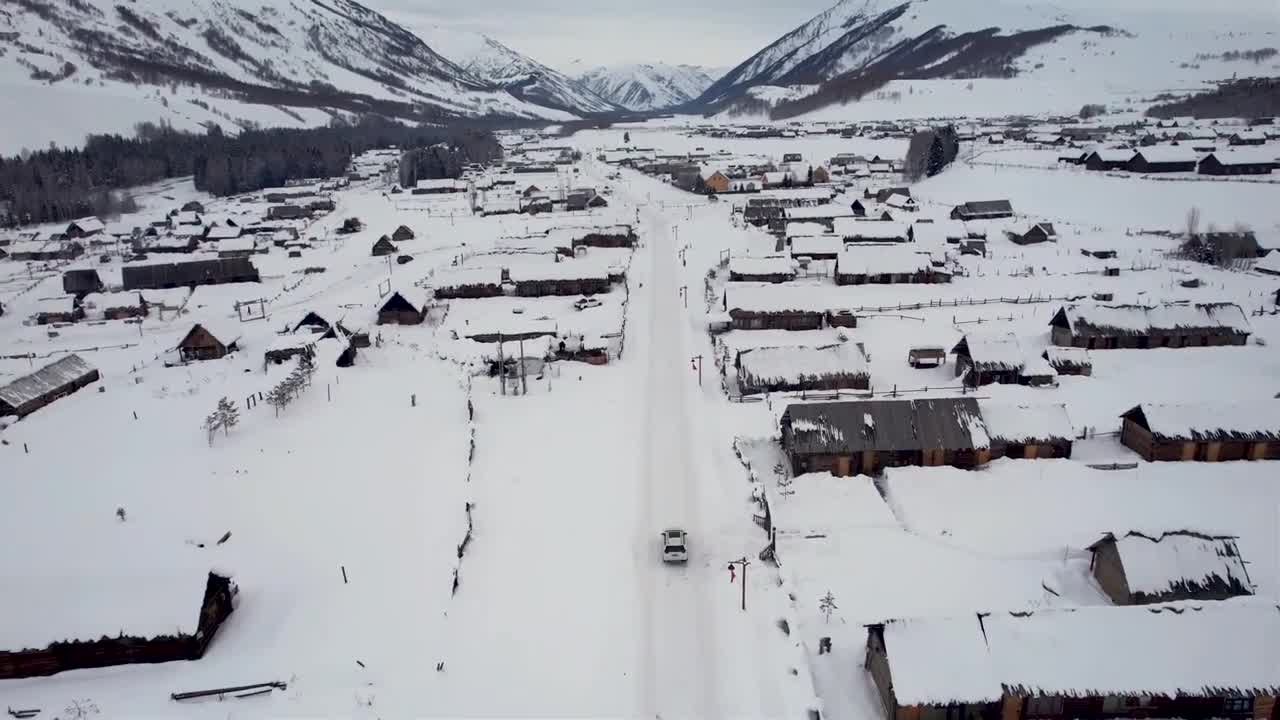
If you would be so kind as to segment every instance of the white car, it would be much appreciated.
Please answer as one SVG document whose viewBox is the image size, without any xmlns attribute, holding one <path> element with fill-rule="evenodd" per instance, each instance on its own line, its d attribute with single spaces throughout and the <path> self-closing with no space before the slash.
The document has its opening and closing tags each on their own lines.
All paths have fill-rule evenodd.
<svg viewBox="0 0 1280 720">
<path fill-rule="evenodd" d="M 574 302 L 574 308 L 579 311 L 602 306 L 602 301 L 593 297 L 584 297 Z"/>
<path fill-rule="evenodd" d="M 663 561 L 669 563 L 682 563 L 688 561 L 687 534 L 682 529 L 666 529 L 662 534 L 663 548 Z"/>
</svg>

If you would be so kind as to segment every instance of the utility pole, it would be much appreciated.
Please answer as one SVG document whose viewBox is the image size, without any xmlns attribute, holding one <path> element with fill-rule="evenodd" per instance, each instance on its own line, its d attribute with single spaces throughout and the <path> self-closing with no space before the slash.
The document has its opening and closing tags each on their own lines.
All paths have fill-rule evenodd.
<svg viewBox="0 0 1280 720">
<path fill-rule="evenodd" d="M 525 356 L 523 348 L 523 338 L 519 342 L 519 349 L 520 353 L 519 362 L 520 368 L 521 390 L 521 395 L 527 395 L 527 374 L 525 360 Z"/>
<path fill-rule="evenodd" d="M 687 286 L 682 286 L 678 289 L 682 298 L 685 309 L 688 307 L 687 300 Z"/>
<path fill-rule="evenodd" d="M 498 358 L 500 385 L 500 394 L 506 396 L 506 389 L 505 366 L 503 355 L 503 341 L 501 332 L 498 335 Z"/>
<path fill-rule="evenodd" d="M 698 380 L 700 387 L 702 383 L 702 363 L 703 355 L 698 355 L 691 358 L 691 364 L 693 364 L 698 373 Z"/>
<path fill-rule="evenodd" d="M 731 582 L 733 582 L 733 575 L 734 565 L 739 565 L 742 571 L 741 594 L 741 610 L 746 611 L 746 594 L 747 566 L 752 563 L 744 556 L 737 560 L 733 560 L 728 563 L 728 568 L 731 573 Z"/>
</svg>

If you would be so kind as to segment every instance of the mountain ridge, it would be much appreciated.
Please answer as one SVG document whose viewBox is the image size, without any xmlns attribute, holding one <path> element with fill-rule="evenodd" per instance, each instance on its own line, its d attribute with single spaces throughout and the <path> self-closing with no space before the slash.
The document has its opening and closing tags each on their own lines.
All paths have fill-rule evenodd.
<svg viewBox="0 0 1280 720">
<path fill-rule="evenodd" d="M 654 111 L 674 108 L 688 103 L 702 93 L 712 82 L 708 69 L 693 65 L 672 65 L 661 63 L 631 63 L 610 66 L 576 67 L 570 71 L 584 86 L 619 106 L 635 111 Z"/>
</svg>

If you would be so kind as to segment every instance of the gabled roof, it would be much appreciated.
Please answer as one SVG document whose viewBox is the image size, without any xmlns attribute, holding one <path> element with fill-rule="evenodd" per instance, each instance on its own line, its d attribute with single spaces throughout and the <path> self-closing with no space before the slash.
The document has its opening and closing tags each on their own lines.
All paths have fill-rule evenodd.
<svg viewBox="0 0 1280 720">
<path fill-rule="evenodd" d="M 1217 150 L 1206 156 L 1205 160 L 1212 156 L 1219 164 L 1226 166 L 1232 166 L 1262 164 L 1269 164 L 1280 168 L 1280 148 L 1262 146 L 1264 147 L 1237 147 L 1227 150 Z"/>
<path fill-rule="evenodd" d="M 68 226 L 68 230 L 73 229 L 77 229 L 86 234 L 101 232 L 105 230 L 105 225 L 99 218 L 90 216 L 78 219 L 71 222 Z"/>
<path fill-rule="evenodd" d="M 1162 441 L 1238 441 L 1263 442 L 1280 441 L 1280 401 L 1262 400 L 1249 403 L 1227 404 L 1142 404 L 1127 411 L 1121 417 L 1132 421 L 1151 432 L 1153 437 Z"/>
<path fill-rule="evenodd" d="M 1184 146 L 1171 146 L 1152 146 L 1138 149 L 1134 157 L 1135 161 L 1139 156 L 1151 164 L 1194 164 L 1199 160 L 1198 156 L 1191 148 Z"/>
<path fill-rule="evenodd" d="M 822 454 L 844 454 L 872 449 L 883 451 L 907 451 L 927 449 L 967 450 L 990 447 L 990 440 L 976 401 L 971 398 L 940 398 L 920 400 L 881 401 L 856 401 L 790 405 L 783 415 L 784 428 L 789 422 L 790 432 L 784 435 L 788 449 L 794 452 Z"/>
<path fill-rule="evenodd" d="M 1010 200 L 993 200 L 991 201 L 972 201 L 966 202 L 957 207 L 965 216 L 974 217 L 1012 215 L 1013 209 Z"/>
<path fill-rule="evenodd" d="M 827 347 L 767 347 L 743 351 L 739 356 L 740 372 L 746 382 L 757 386 L 784 383 L 796 384 L 806 379 L 869 374 L 869 364 L 862 348 L 854 343 L 847 342 Z"/>
<path fill-rule="evenodd" d="M 19 378 L 4 386 L 0 386 L 0 400 L 15 408 L 81 379 L 98 371 L 77 355 L 71 354 L 47 365 L 29 375 Z"/>
<path fill-rule="evenodd" d="M 1192 305 L 1165 305 L 1150 307 L 1131 305 L 1064 306 L 1053 317 L 1051 325 L 1064 328 L 1079 336 L 1104 335 L 1139 335 L 1157 331 L 1185 331 L 1192 330 L 1223 334 L 1250 334 L 1253 330 L 1240 307 L 1230 302 Z"/>
<path fill-rule="evenodd" d="M 1064 404 L 1024 405 L 1012 405 L 987 401 L 979 401 L 979 407 L 991 438 L 995 441 L 1018 444 L 1025 444 L 1034 442 L 1071 441 L 1075 434 Z"/>
<path fill-rule="evenodd" d="M 1152 606 L 1095 606 L 924 619 L 891 620 L 881 625 L 896 699 L 900 706 L 996 702 L 1003 694 L 1078 697 L 1119 696 L 1197 697 L 1274 695 L 1280 692 L 1280 655 L 1273 650 L 1280 642 L 1280 609 L 1273 603 L 1244 600 L 1199 603 L 1189 602 Z"/>
<path fill-rule="evenodd" d="M 1155 536 L 1136 532 L 1129 532 L 1119 537 L 1109 533 L 1088 548 L 1095 551 L 1105 543 L 1114 543 L 1122 564 L 1128 588 L 1132 595 L 1143 596 L 1149 603 L 1178 594 L 1208 591 L 1228 595 L 1252 594 L 1252 584 L 1233 537 L 1208 535 L 1180 529 Z"/>
<path fill-rule="evenodd" d="M 1020 371 L 1026 365 L 1026 355 L 1016 335 L 1012 333 L 972 333 L 964 336 L 951 351 L 959 355 L 968 354 L 975 368 L 981 371 Z"/>
</svg>

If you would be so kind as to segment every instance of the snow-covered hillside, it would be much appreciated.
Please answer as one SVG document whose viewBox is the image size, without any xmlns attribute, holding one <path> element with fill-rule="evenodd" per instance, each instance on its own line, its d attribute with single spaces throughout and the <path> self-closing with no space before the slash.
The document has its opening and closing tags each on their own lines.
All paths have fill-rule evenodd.
<svg viewBox="0 0 1280 720">
<path fill-rule="evenodd" d="M 1277 15 L 1254 17 L 1230 8 L 1214 8 L 1212 18 L 1193 8 L 1170 13 L 1088 9 L 1067 3 L 1048 5 L 999 1 L 976 4 L 960 0 L 842 0 L 733 68 L 698 98 L 698 104 L 714 106 L 747 95 L 748 88 L 826 83 L 815 107 L 840 102 L 891 80 L 929 80 L 955 78 L 1029 78 L 1038 83 L 1073 84 L 1100 96 L 1119 88 L 1150 93 L 1194 87 L 1202 81 L 1243 75 L 1275 73 L 1274 63 L 1228 62 L 1211 56 L 1230 50 L 1253 50 L 1276 45 Z"/>
<path fill-rule="evenodd" d="M 517 52 L 486 35 L 437 26 L 426 28 L 415 28 L 416 33 L 431 47 L 473 75 L 485 81 L 506 89 L 513 95 L 532 103 L 579 114 L 618 111 L 621 107 L 602 97 L 579 81 Z"/>
<path fill-rule="evenodd" d="M 669 108 L 687 103 L 702 94 L 714 81 L 716 71 L 696 66 L 656 64 L 634 64 L 586 68 L 574 67 L 570 70 L 585 86 L 612 102 L 631 110 L 644 111 Z"/>
<path fill-rule="evenodd" d="M 411 32 L 352 0 L 306 3 L 251 3 L 246 0 L 160 0 L 137 3 L 91 0 L 72 3 L 34 1 L 0 5 L 0 90 L 10 103 L 25 110 L 21 118 L 5 118 L 2 151 L 16 151 L 20 146 L 80 142 L 87 132 L 126 131 L 139 121 L 165 121 L 188 130 L 214 121 L 231 130 L 244 124 L 310 126 L 326 122 L 332 115 L 371 112 L 414 119 L 493 114 L 561 119 L 568 116 L 517 98 L 441 56 Z"/>
</svg>

